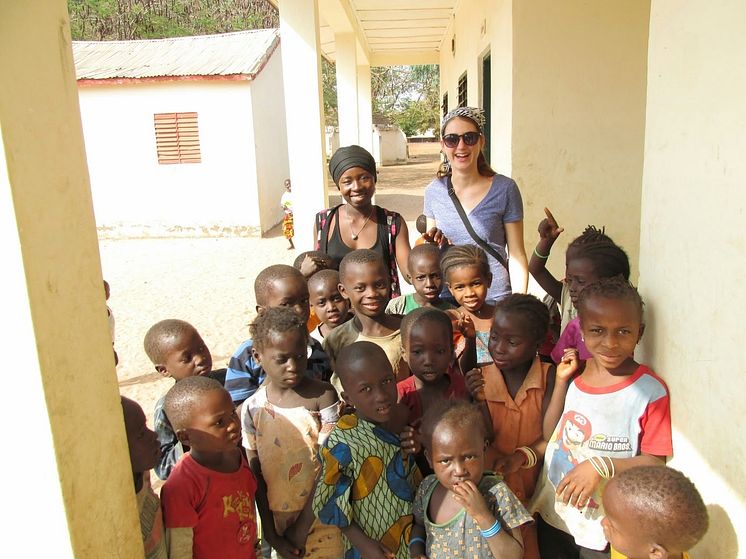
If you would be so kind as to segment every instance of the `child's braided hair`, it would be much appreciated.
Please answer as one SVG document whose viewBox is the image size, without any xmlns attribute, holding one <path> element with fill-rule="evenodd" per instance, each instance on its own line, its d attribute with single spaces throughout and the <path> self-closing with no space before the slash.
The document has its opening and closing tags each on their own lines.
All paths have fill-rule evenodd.
<svg viewBox="0 0 746 559">
<path fill-rule="evenodd" d="M 630 274 L 629 260 L 626 252 L 605 233 L 605 228 L 599 229 L 590 224 L 583 232 L 568 245 L 567 252 L 568 259 L 586 259 L 591 261 L 598 276 L 602 278 L 618 276 L 622 276 L 625 280 L 629 280 Z"/>
</svg>

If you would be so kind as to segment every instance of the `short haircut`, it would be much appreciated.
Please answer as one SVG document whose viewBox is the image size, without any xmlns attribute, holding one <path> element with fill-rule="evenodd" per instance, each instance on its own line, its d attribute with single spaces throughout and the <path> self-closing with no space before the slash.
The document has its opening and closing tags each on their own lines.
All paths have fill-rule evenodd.
<svg viewBox="0 0 746 559">
<path fill-rule="evenodd" d="M 487 433 L 482 414 L 477 406 L 465 400 L 457 399 L 443 399 L 430 406 L 424 413 L 421 424 L 422 442 L 426 448 L 431 449 L 433 436 L 437 430 L 441 430 L 445 425 L 457 428 L 462 432 L 478 431 L 485 440 Z"/>
<path fill-rule="evenodd" d="M 685 551 L 693 547 L 706 533 L 709 525 L 708 511 L 695 485 L 682 473 L 665 465 L 658 466 L 642 466 L 631 468 L 616 475 L 612 480 L 617 490 L 616 494 L 636 513 L 639 525 L 645 527 L 653 542 L 672 550 Z"/>
<path fill-rule="evenodd" d="M 165 352 L 168 346 L 183 333 L 196 330 L 192 325 L 185 321 L 177 319 L 167 319 L 158 322 L 149 328 L 144 339 L 144 349 L 151 362 L 155 365 L 163 364 L 165 360 Z"/>
<path fill-rule="evenodd" d="M 580 292 L 577 303 L 578 315 L 582 318 L 587 302 L 594 297 L 599 297 L 618 300 L 627 300 L 633 302 L 639 310 L 641 320 L 642 322 L 644 302 L 637 289 L 621 276 L 617 276 L 609 278 L 603 278 L 595 282 L 590 284 Z"/>
<path fill-rule="evenodd" d="M 306 324 L 291 307 L 272 307 L 259 314 L 256 319 L 250 326 L 250 332 L 253 346 L 260 351 L 265 348 L 270 339 L 272 333 L 283 333 L 291 331 L 300 331 L 307 342 L 308 336 Z"/>
<path fill-rule="evenodd" d="M 345 387 L 345 380 L 356 373 L 361 367 L 366 365 L 376 359 L 382 359 L 391 366 L 383 349 L 375 343 L 367 341 L 359 341 L 342 348 L 336 359 L 335 366 L 335 371 L 344 389 Z"/>
<path fill-rule="evenodd" d="M 567 255 L 570 259 L 586 259 L 591 262 L 598 277 L 602 278 L 620 275 L 629 281 L 630 269 L 629 259 L 625 251 L 612 240 L 605 232 L 605 228 L 598 229 L 590 224 L 580 236 L 576 237 L 568 246 Z"/>
<path fill-rule="evenodd" d="M 425 256 L 434 259 L 439 265 L 441 256 L 439 247 L 432 243 L 423 243 L 412 248 L 408 257 L 408 265 L 411 271 L 413 264 L 418 258 Z"/>
<path fill-rule="evenodd" d="M 536 341 L 541 341 L 546 335 L 549 328 L 550 320 L 550 314 L 547 305 L 534 296 L 529 294 L 522 294 L 516 293 L 508 296 L 498 301 L 495 307 L 495 316 L 500 312 L 508 314 L 520 315 L 527 321 L 532 335 Z"/>
<path fill-rule="evenodd" d="M 453 325 L 451 319 L 448 314 L 441 310 L 431 307 L 420 307 L 405 315 L 402 319 L 400 326 L 400 334 L 402 345 L 409 345 L 409 336 L 412 329 L 417 323 L 424 322 L 435 323 L 440 325 L 447 330 L 449 340 L 453 341 Z"/>
<path fill-rule="evenodd" d="M 324 282 L 329 281 L 333 282 L 336 287 L 339 283 L 340 279 L 339 271 L 332 269 L 324 269 L 316 273 L 308 279 L 308 286 L 310 291 L 316 284 Z"/>
<path fill-rule="evenodd" d="M 224 390 L 223 386 L 218 381 L 208 377 L 202 376 L 192 376 L 184 379 L 176 383 L 166 394 L 164 404 L 164 409 L 174 431 L 185 428 L 189 426 L 189 421 L 192 416 L 195 405 L 205 394 L 217 390 Z"/>
<path fill-rule="evenodd" d="M 316 258 L 324 260 L 329 266 L 332 262 L 332 258 L 327 254 L 321 251 L 314 250 L 302 252 L 296 257 L 293 263 L 293 267 L 300 271 L 301 266 L 306 256 L 312 258 Z"/>
<path fill-rule="evenodd" d="M 490 276 L 490 268 L 486 253 L 480 248 L 475 245 L 469 244 L 464 245 L 455 245 L 448 248 L 441 260 L 441 268 L 443 276 L 447 281 L 451 272 L 456 269 L 467 266 L 474 266 L 478 267 L 481 274 L 486 278 Z"/>
<path fill-rule="evenodd" d="M 415 223 L 416 229 L 420 234 L 424 234 L 427 230 L 427 216 L 421 213 L 417 218 Z"/>
<path fill-rule="evenodd" d="M 346 273 L 349 266 L 364 264 L 374 263 L 381 266 L 386 270 L 386 265 L 382 255 L 377 252 L 370 249 L 358 249 L 350 252 L 343 257 L 339 266 L 340 281 L 344 283 Z"/>
<path fill-rule="evenodd" d="M 268 293 L 272 288 L 274 282 L 288 278 L 298 278 L 305 281 L 304 276 L 297 269 L 292 266 L 281 264 L 275 264 L 264 269 L 255 277 L 254 286 L 255 297 L 257 305 L 264 306 L 266 303 L 266 297 Z"/>
</svg>

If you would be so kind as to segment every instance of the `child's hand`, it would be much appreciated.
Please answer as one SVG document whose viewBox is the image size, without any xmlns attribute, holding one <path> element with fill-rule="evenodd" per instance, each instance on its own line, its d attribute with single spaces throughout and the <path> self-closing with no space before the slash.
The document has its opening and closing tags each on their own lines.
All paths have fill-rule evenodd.
<svg viewBox="0 0 746 559">
<path fill-rule="evenodd" d="M 465 376 L 465 383 L 468 390 L 476 402 L 477 401 L 485 401 L 484 387 L 485 383 L 481 368 L 474 368 L 467 372 Z"/>
<path fill-rule="evenodd" d="M 564 230 L 565 229 L 559 226 L 556 220 L 548 208 L 543 208 L 547 217 L 541 221 L 538 227 L 538 232 L 541 239 L 550 239 L 553 241 L 557 239 Z"/>
<path fill-rule="evenodd" d="M 418 439 L 415 427 L 408 425 L 404 429 L 400 435 L 401 447 L 404 458 L 405 457 L 411 454 L 413 455 L 418 453 L 421 449 L 421 445 Z"/>
<path fill-rule="evenodd" d="M 300 533 L 298 530 L 298 522 L 296 521 L 289 525 L 283 534 L 283 538 L 292 546 L 296 549 L 301 550 L 302 554 L 291 556 L 294 557 L 298 557 L 304 555 L 305 551 L 304 547 L 308 536 L 308 533 Z"/>
<path fill-rule="evenodd" d="M 267 538 L 267 540 L 270 545 L 282 559 L 294 559 L 304 556 L 305 550 L 301 547 L 297 547 L 285 538 L 278 535 L 272 538 Z"/>
<path fill-rule="evenodd" d="M 460 333 L 465 337 L 463 338 L 476 339 L 476 331 L 474 323 L 470 315 L 461 312 L 458 314 L 458 318 L 456 322 L 456 327 Z"/>
<path fill-rule="evenodd" d="M 486 529 L 494 523 L 494 517 L 489 509 L 485 500 L 475 484 L 471 480 L 455 483 L 452 489 L 455 499 L 477 523 L 481 528 Z M 488 520 L 492 517 L 492 521 Z"/>
<path fill-rule="evenodd" d="M 587 505 L 589 500 L 597 488 L 601 480 L 601 477 L 590 462 L 586 460 L 576 466 L 562 479 L 557 487 L 556 493 L 564 503 L 580 509 Z"/>
<path fill-rule="evenodd" d="M 310 277 L 317 272 L 323 269 L 326 267 L 324 259 L 316 257 L 312 257 L 308 255 L 306 255 L 303 260 L 300 267 L 300 271 L 302 275 L 306 278 Z"/>
<path fill-rule="evenodd" d="M 579 365 L 579 354 L 576 348 L 567 348 L 564 352 L 561 360 L 556 369 L 556 378 L 563 381 L 567 381 L 572 378 L 574 374 L 578 371 Z"/>
<path fill-rule="evenodd" d="M 502 475 L 510 474 L 518 471 L 526 462 L 526 455 L 519 451 L 515 451 L 514 453 L 506 456 L 502 456 L 495 461 L 494 471 Z"/>
<path fill-rule="evenodd" d="M 422 238 L 429 243 L 433 243 L 437 244 L 441 248 L 446 245 L 450 244 L 450 242 L 443 232 L 438 227 L 434 227 L 422 234 Z"/>
<path fill-rule="evenodd" d="M 395 559 L 396 555 L 379 542 L 367 537 L 365 542 L 361 542 L 356 546 L 360 554 L 363 559 Z"/>
</svg>

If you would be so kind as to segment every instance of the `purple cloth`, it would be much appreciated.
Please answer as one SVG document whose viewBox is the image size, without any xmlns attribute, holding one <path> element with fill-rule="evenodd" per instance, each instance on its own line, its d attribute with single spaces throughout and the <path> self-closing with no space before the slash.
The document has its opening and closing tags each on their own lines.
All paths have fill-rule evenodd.
<svg viewBox="0 0 746 559">
<path fill-rule="evenodd" d="M 585 345 L 583 340 L 579 322 L 579 318 L 576 317 L 567 324 L 554 348 L 551 353 L 552 360 L 557 364 L 561 361 L 565 349 L 570 348 L 574 348 L 578 350 L 580 360 L 586 360 L 592 357 Z"/>
<path fill-rule="evenodd" d="M 489 191 L 476 207 L 466 214 L 476 234 L 495 248 L 507 260 L 504 224 L 523 220 L 523 207 L 521 195 L 517 185 L 512 179 L 498 174 L 494 176 Z M 427 186 L 424 196 L 424 214 L 428 217 L 436 220 L 437 225 L 454 245 L 470 244 L 477 245 L 465 227 L 447 191 L 446 179 L 436 179 Z M 503 298 L 511 293 L 510 279 L 507 270 L 488 253 L 488 258 L 493 276 L 492 284 L 487 295 L 487 299 L 496 300 Z"/>
</svg>

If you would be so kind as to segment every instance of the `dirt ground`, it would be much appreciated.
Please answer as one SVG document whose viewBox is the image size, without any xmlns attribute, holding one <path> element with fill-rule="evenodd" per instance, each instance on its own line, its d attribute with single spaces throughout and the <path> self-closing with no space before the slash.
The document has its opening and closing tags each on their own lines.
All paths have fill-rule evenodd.
<svg viewBox="0 0 746 559">
<path fill-rule="evenodd" d="M 214 368 L 224 367 L 235 349 L 249 336 L 248 325 L 254 313 L 253 279 L 260 270 L 272 263 L 292 263 L 299 251 L 288 251 L 280 228 L 276 227 L 263 238 L 196 238 L 101 240 L 100 247 L 103 275 L 112 288 L 109 303 L 116 320 L 116 348 L 120 361 L 117 371 L 121 393 L 139 402 L 151 422 L 155 401 L 172 386 L 172 381 L 155 373 L 143 349 L 143 338 L 148 328 L 157 321 L 167 318 L 178 318 L 188 321 L 199 330 L 212 353 Z M 412 239 L 417 236 L 413 222 L 422 211 L 424 187 L 434 178 L 438 163 L 439 144 L 410 144 L 410 159 L 408 164 L 380 167 L 376 201 L 378 205 L 400 212 L 407 220 Z"/>
</svg>

